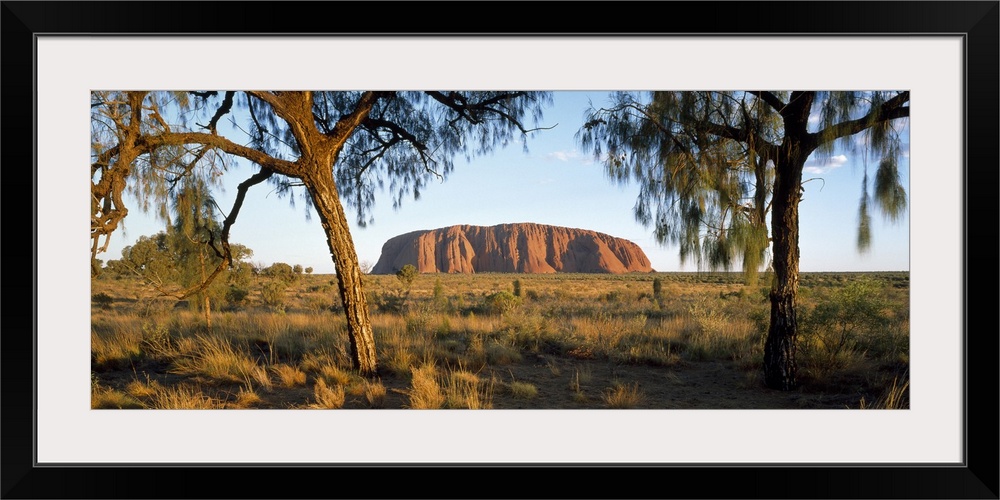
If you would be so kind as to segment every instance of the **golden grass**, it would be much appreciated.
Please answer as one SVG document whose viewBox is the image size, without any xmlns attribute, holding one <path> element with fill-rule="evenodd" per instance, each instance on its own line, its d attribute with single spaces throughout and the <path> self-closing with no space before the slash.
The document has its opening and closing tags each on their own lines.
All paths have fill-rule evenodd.
<svg viewBox="0 0 1000 500">
<path fill-rule="evenodd" d="M 162 390 L 156 392 L 150 399 L 149 407 L 155 409 L 220 409 L 225 408 L 225 404 L 221 401 L 210 397 L 202 393 L 201 389 L 184 385 L 166 387 Z"/>
<path fill-rule="evenodd" d="M 894 377 L 890 387 L 873 403 L 869 405 L 863 397 L 860 402 L 860 409 L 909 409 L 909 380 L 907 379 L 900 383 L 898 377 Z"/>
<path fill-rule="evenodd" d="M 494 383 L 492 379 L 488 382 L 481 381 L 478 375 L 460 367 L 449 371 L 446 375 L 446 384 L 444 388 L 445 401 L 443 407 L 448 408 L 477 409 L 487 409 L 492 408 L 492 402 L 494 387 Z"/>
<path fill-rule="evenodd" d="M 445 394 L 437 380 L 437 366 L 428 363 L 420 366 L 412 368 L 411 387 L 408 392 L 409 399 L 409 403 L 408 407 L 412 409 L 442 409 L 447 401 Z"/>
<path fill-rule="evenodd" d="M 96 409 L 138 409 L 145 408 L 143 404 L 133 396 L 111 388 L 101 387 L 95 387 L 91 392 L 91 408 Z"/>
<path fill-rule="evenodd" d="M 142 333 L 133 328 L 126 327 L 100 333 L 92 329 L 91 336 L 91 356 L 94 367 L 107 368 L 123 368 L 128 366 L 142 355 L 141 345 L 142 341 Z"/>
<path fill-rule="evenodd" d="M 343 407 L 346 397 L 345 387 L 338 385 L 331 387 L 327 385 L 323 378 L 318 378 L 314 385 L 313 391 L 315 402 L 311 407 L 315 408 L 332 409 L 338 409 Z"/>
<path fill-rule="evenodd" d="M 320 368 L 318 377 L 324 380 L 331 385 L 335 385 L 346 386 L 351 385 L 353 381 L 358 377 L 354 374 L 335 365 L 327 364 Z"/>
<path fill-rule="evenodd" d="M 236 391 L 225 386 L 240 385 L 240 394 L 229 393 L 228 408 L 264 406 L 263 391 L 268 391 L 267 399 L 293 406 L 297 404 L 269 394 L 276 387 L 289 390 L 308 386 L 309 379 L 322 380 L 325 390 L 343 390 L 348 407 L 384 407 L 388 390 L 410 396 L 404 406 L 434 408 L 485 408 L 493 406 L 493 389 L 499 388 L 506 398 L 544 400 L 524 382 L 495 382 L 497 374 L 528 365 L 547 367 L 557 385 L 568 384 L 578 405 L 643 405 L 637 386 L 616 385 L 596 394 L 607 381 L 595 386 L 588 367 L 598 363 L 638 367 L 682 369 L 688 364 L 705 361 L 732 363 L 746 373 L 745 387 L 760 387 L 759 372 L 769 305 L 759 285 L 747 289 L 732 275 L 704 273 L 660 273 L 648 275 L 418 275 L 414 281 L 404 313 L 371 312 L 380 372 L 387 382 L 369 382 L 352 372 L 344 315 L 326 309 L 324 297 L 336 298 L 332 275 L 304 275 L 288 289 L 285 313 L 279 314 L 258 306 L 259 294 L 251 293 L 251 299 L 239 312 L 213 312 L 213 327 L 209 331 L 200 312 L 174 308 L 172 300 L 158 299 L 128 280 L 92 280 L 92 292 L 113 296 L 113 309 L 92 308 L 91 365 L 101 380 L 119 384 L 104 372 L 129 370 L 154 371 L 166 365 L 186 392 L 167 395 L 166 381 L 134 381 L 92 391 L 108 401 L 99 404 L 152 405 L 155 398 L 183 407 L 220 406 L 193 387 L 203 384 L 219 391 Z M 908 291 L 905 282 L 885 293 L 892 328 L 856 336 L 856 343 L 832 356 L 819 335 L 800 334 L 799 355 L 800 379 L 812 390 L 828 391 L 864 386 L 868 408 L 907 406 L 908 380 L 872 376 L 909 364 Z M 800 283 L 802 316 L 855 277 L 849 276 L 803 275 Z M 519 280 L 523 298 L 519 308 L 501 315 L 489 309 L 488 297 L 500 291 L 513 291 L 513 280 Z M 399 285 L 395 276 L 364 276 L 368 294 L 393 292 Z M 662 295 L 653 298 L 652 279 L 662 279 Z"/>
<path fill-rule="evenodd" d="M 303 386 L 306 384 L 307 374 L 297 367 L 285 364 L 278 364 L 270 367 L 270 369 L 276 376 L 281 387 L 289 388 Z"/>
<path fill-rule="evenodd" d="M 263 400 L 257 392 L 251 388 L 241 387 L 236 396 L 236 401 L 230 405 L 231 407 L 238 408 L 252 408 L 257 406 L 262 403 Z"/>
<path fill-rule="evenodd" d="M 602 394 L 602 399 L 608 408 L 617 409 L 625 409 L 634 408 L 645 401 L 645 395 L 639 388 L 637 383 L 631 384 L 617 384 L 610 388 L 604 390 Z"/>
<path fill-rule="evenodd" d="M 506 385 L 510 393 L 515 399 L 535 399 L 538 395 L 538 390 L 537 386 L 526 382 L 513 381 Z"/>
<path fill-rule="evenodd" d="M 362 385 L 364 400 L 369 408 L 382 408 L 384 407 L 387 388 L 380 382 L 365 381 Z"/>
<path fill-rule="evenodd" d="M 146 382 L 138 380 L 134 380 L 128 383 L 126 387 L 126 392 L 130 395 L 137 398 L 148 398 L 163 390 L 163 388 L 157 381 L 153 380 L 152 381 L 147 378 Z"/>
<path fill-rule="evenodd" d="M 272 384 L 266 369 L 256 363 L 256 361 L 245 352 L 235 347 L 225 338 L 198 336 L 195 340 L 197 346 L 191 356 L 177 358 L 174 362 L 171 372 L 179 375 L 200 376 L 210 382 L 254 382 L 270 390 Z"/>
</svg>

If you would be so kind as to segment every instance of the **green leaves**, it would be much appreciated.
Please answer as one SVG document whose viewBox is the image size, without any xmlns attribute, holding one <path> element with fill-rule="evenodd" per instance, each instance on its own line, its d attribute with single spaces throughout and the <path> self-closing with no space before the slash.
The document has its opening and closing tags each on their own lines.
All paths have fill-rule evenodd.
<svg viewBox="0 0 1000 500">
<path fill-rule="evenodd" d="M 871 237 L 871 219 L 868 211 L 869 197 L 867 188 L 868 180 L 867 171 L 863 178 L 863 183 L 862 196 L 859 203 L 857 246 L 860 252 L 865 252 L 870 249 Z"/>
<path fill-rule="evenodd" d="M 791 186 L 801 182 L 801 170 L 809 154 L 830 155 L 838 142 L 849 153 L 859 150 L 882 160 L 875 175 L 874 196 L 869 196 L 867 172 L 859 205 L 858 249 L 867 250 L 871 243 L 870 211 L 873 203 L 891 222 L 904 216 L 908 197 L 900 181 L 897 158 L 901 152 L 900 123 L 908 117 L 908 93 L 891 91 L 825 92 L 735 91 L 654 91 L 611 93 L 607 107 L 588 109 L 584 125 L 576 135 L 580 146 L 604 164 L 608 178 L 618 184 L 636 183 L 640 189 L 633 212 L 637 221 L 653 228 L 658 243 L 679 245 L 682 262 L 692 258 L 712 269 L 727 269 L 741 261 L 748 278 L 766 264 L 769 239 L 768 217 L 778 171 Z"/>
<path fill-rule="evenodd" d="M 875 202 L 881 210 L 886 219 L 895 222 L 904 214 L 907 207 L 907 196 L 905 190 L 900 181 L 900 176 L 895 156 L 881 159 L 875 178 L 874 186 Z"/>
</svg>

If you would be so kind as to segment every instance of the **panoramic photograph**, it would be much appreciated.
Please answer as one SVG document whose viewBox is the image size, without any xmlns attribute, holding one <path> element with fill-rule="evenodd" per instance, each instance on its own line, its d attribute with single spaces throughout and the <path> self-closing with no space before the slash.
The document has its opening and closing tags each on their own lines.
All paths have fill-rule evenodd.
<svg viewBox="0 0 1000 500">
<path fill-rule="evenodd" d="M 478 90 L 276 91 L 183 90 L 171 91 L 93 90 L 90 96 L 91 190 L 91 408 L 101 410 L 375 409 L 710 410 L 738 409 L 905 410 L 910 409 L 909 91 Z"/>
</svg>

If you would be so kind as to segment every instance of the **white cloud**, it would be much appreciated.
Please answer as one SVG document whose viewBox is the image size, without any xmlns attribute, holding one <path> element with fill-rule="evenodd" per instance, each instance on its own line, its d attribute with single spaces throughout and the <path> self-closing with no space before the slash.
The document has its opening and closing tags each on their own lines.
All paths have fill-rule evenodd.
<svg viewBox="0 0 1000 500">
<path fill-rule="evenodd" d="M 812 158 L 806 162 L 803 170 L 808 173 L 815 174 L 822 174 L 840 167 L 847 163 L 848 158 L 844 153 L 827 158 Z"/>
<path fill-rule="evenodd" d="M 565 162 L 573 161 L 583 163 L 588 163 L 592 162 L 592 158 L 590 155 L 586 155 L 576 150 L 570 151 L 557 151 L 548 153 L 543 156 L 544 159 Z"/>
</svg>

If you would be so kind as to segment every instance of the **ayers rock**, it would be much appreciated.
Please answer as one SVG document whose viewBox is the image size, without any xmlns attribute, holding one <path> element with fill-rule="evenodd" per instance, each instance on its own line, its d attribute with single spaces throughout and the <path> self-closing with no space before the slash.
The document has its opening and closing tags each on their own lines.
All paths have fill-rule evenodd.
<svg viewBox="0 0 1000 500">
<path fill-rule="evenodd" d="M 412 264 L 422 273 L 465 273 L 488 272 L 539 273 L 573 272 L 580 273 L 607 273 L 652 272 L 650 262 L 640 247 L 631 241 L 588 230 L 528 223 L 513 223 L 486 227 L 480 226 L 460 225 L 431 230 L 414 231 L 391 238 L 384 244 L 380 258 L 372 270 L 372 274 L 393 274 L 407 264 Z"/>
</svg>

